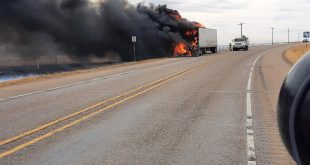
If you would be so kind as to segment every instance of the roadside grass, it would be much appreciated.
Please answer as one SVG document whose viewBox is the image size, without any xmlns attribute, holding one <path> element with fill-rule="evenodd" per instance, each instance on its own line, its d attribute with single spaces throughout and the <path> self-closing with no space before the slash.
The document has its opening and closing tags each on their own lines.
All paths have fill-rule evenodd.
<svg viewBox="0 0 310 165">
<path fill-rule="evenodd" d="M 302 44 L 300 45 L 299 45 L 289 49 L 286 51 L 284 56 L 285 58 L 289 63 L 294 64 L 308 52 L 310 51 L 310 44 Z"/>
</svg>

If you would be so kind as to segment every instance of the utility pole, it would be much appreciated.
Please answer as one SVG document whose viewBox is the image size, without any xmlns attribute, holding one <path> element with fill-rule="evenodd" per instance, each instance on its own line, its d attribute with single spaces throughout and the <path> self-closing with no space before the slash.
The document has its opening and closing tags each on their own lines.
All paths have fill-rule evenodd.
<svg viewBox="0 0 310 165">
<path fill-rule="evenodd" d="M 290 43 L 290 29 L 288 27 L 288 43 Z"/>
<path fill-rule="evenodd" d="M 271 30 L 272 28 L 272 45 L 274 45 L 274 29 L 276 29 L 272 27 Z"/>
<path fill-rule="evenodd" d="M 243 25 L 246 24 L 242 22 L 239 24 L 237 24 L 241 26 L 241 39 L 243 35 Z"/>
</svg>

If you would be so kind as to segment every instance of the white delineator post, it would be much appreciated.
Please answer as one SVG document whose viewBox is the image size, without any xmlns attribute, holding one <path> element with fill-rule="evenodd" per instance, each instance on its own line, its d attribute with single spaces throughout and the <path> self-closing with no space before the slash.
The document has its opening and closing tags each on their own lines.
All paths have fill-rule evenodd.
<svg viewBox="0 0 310 165">
<path fill-rule="evenodd" d="M 134 61 L 137 61 L 136 50 L 136 44 L 137 40 L 136 36 L 132 36 L 133 49 L 134 55 Z"/>
</svg>

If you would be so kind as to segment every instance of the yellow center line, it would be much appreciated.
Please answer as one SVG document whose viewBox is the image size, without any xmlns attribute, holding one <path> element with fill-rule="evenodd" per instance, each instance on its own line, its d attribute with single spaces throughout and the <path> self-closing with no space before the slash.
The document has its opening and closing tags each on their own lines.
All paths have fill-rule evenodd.
<svg viewBox="0 0 310 165">
<path fill-rule="evenodd" d="M 119 101 L 106 107 L 88 115 L 81 118 L 70 123 L 52 131 L 44 135 L 38 137 L 30 141 L 16 147 L 10 150 L 4 152 L 0 154 L 0 159 L 7 156 L 12 154 L 20 150 L 38 142 L 51 136 L 55 134 L 73 126 L 96 115 L 100 113 L 110 109 L 116 106 L 145 93 L 164 84 L 182 76 L 194 71 L 201 67 L 208 65 L 209 64 L 203 64 L 186 71 L 178 72 L 178 74 L 173 74 L 178 76 L 171 77 L 173 76 L 169 76 L 170 78 L 166 80 L 162 79 L 164 81 L 157 84 L 149 88 L 130 96 Z M 153 84 L 155 83 L 150 83 Z"/>
<path fill-rule="evenodd" d="M 185 71 L 180 71 L 164 78 L 158 80 L 147 84 L 120 95 L 109 99 L 98 103 L 90 107 L 86 108 L 74 113 L 61 118 L 50 122 L 41 126 L 31 130 L 23 133 L 19 135 L 12 137 L 3 141 L 0 141 L 0 146 L 2 146 L 20 139 L 24 137 L 28 136 L 32 134 L 45 129 L 61 122 L 74 117 L 91 110 L 104 104 L 114 100 L 125 96 L 131 93 L 133 93 L 137 91 L 153 84 L 155 84 L 159 82 L 184 72 Z"/>
</svg>

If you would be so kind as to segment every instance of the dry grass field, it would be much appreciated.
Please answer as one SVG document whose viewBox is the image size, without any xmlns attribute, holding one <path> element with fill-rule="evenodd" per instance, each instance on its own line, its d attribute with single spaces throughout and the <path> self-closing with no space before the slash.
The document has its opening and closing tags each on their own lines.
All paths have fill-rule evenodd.
<svg viewBox="0 0 310 165">
<path fill-rule="evenodd" d="M 285 54 L 285 56 L 286 60 L 292 64 L 294 64 L 306 53 L 310 51 L 310 44 L 302 44 L 287 50 Z"/>
</svg>

